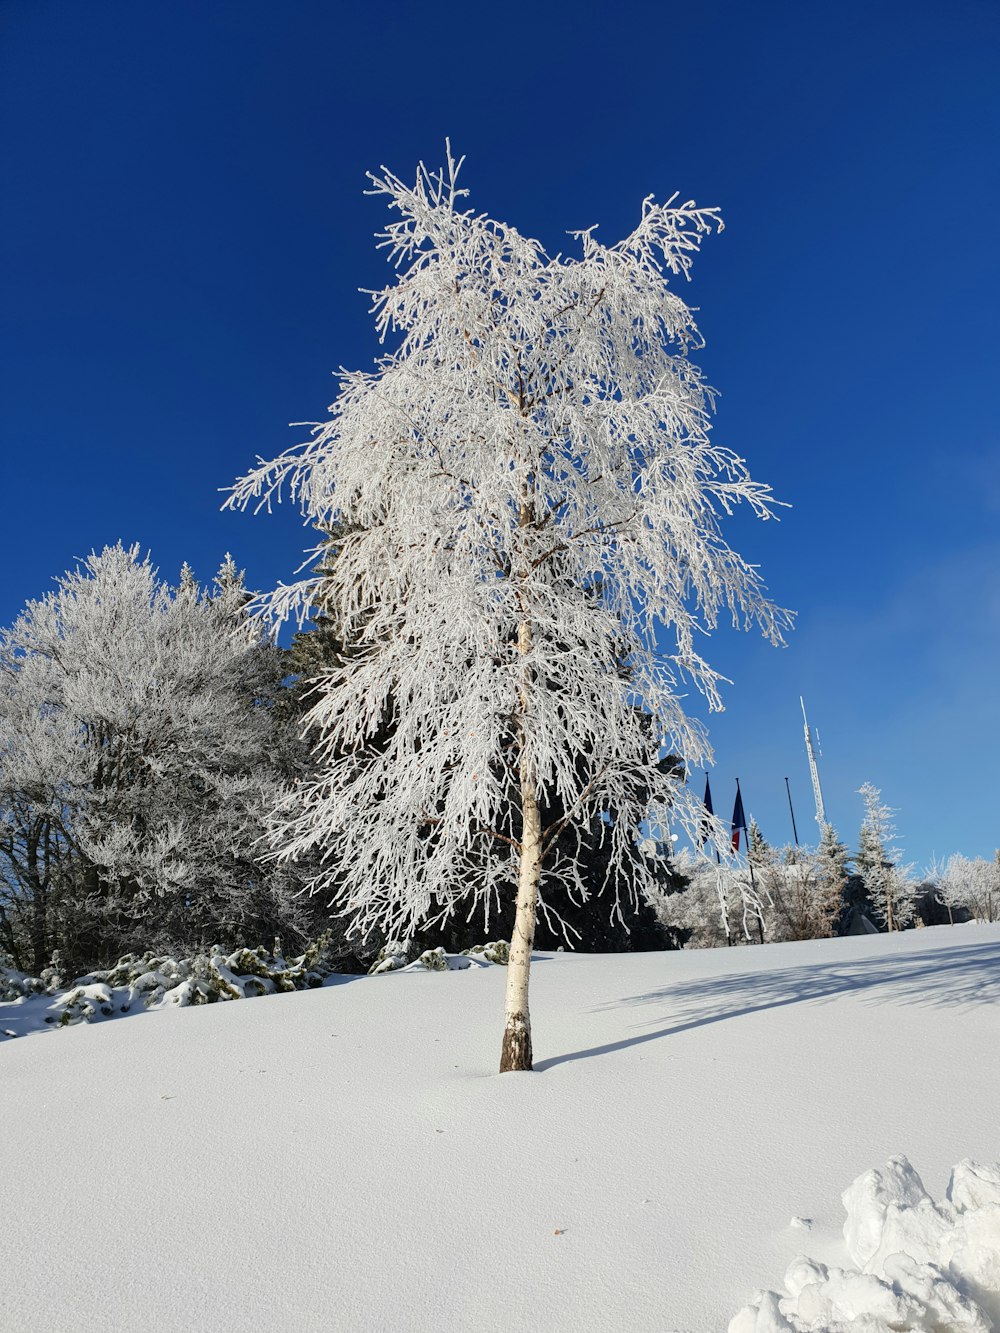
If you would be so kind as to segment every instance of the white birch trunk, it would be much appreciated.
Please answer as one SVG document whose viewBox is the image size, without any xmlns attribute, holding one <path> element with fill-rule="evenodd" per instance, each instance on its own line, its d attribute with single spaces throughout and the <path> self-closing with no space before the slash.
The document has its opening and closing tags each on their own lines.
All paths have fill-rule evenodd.
<svg viewBox="0 0 1000 1333">
<path fill-rule="evenodd" d="M 535 773 L 524 743 L 524 732 L 529 704 L 530 669 L 525 667 L 521 695 L 521 748 L 520 775 L 522 827 L 516 912 L 508 963 L 505 1002 L 505 1024 L 499 1072 L 528 1071 L 532 1069 L 532 1047 L 528 992 L 531 956 L 535 931 L 542 856 L 541 822 Z M 528 654 L 532 644 L 531 622 L 526 620 L 519 626 L 518 649 L 521 654 Z"/>
<path fill-rule="evenodd" d="M 499 1072 L 532 1070 L 532 1048 L 528 993 L 530 965 L 536 922 L 536 914 L 541 865 L 541 827 L 539 807 L 531 775 L 522 772 L 522 794 L 523 826 L 516 914 L 508 964 L 505 1003 L 505 1026 Z"/>
</svg>

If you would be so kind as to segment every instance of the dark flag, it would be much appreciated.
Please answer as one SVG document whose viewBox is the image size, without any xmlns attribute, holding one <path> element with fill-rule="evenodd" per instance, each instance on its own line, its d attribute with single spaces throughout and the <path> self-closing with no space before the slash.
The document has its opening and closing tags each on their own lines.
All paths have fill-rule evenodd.
<svg viewBox="0 0 1000 1333">
<path fill-rule="evenodd" d="M 707 814 L 710 816 L 714 815 L 714 811 L 708 774 L 706 772 L 706 778 L 704 798 L 704 804 Z M 702 848 L 710 836 L 710 825 L 708 819 L 702 822 L 700 840 Z"/>
<path fill-rule="evenodd" d="M 747 827 L 740 789 L 739 779 L 736 780 L 737 789 L 732 820 L 732 848 L 734 853 L 739 853 L 740 831 L 746 832 Z"/>
</svg>

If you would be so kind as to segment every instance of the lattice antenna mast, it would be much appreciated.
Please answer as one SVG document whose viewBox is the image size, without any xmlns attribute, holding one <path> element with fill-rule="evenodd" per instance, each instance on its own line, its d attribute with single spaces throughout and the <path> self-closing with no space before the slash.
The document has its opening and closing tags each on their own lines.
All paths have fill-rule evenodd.
<svg viewBox="0 0 1000 1333">
<path fill-rule="evenodd" d="M 816 819 L 821 828 L 826 823 L 825 808 L 816 759 L 813 747 L 811 731 L 808 722 L 803 698 L 800 695 L 800 700 L 804 722 L 804 734 L 816 809 Z"/>
</svg>

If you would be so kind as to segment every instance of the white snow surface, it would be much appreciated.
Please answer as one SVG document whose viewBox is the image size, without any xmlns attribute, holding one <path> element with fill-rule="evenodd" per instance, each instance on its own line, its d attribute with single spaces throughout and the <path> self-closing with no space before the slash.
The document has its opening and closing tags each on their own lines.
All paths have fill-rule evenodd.
<svg viewBox="0 0 1000 1333">
<path fill-rule="evenodd" d="M 1000 926 L 968 926 L 760 947 L 611 956 L 539 955 L 532 974 L 535 1073 L 497 1076 L 505 969 L 497 967 L 332 979 L 321 989 L 199 1008 L 157 1011 L 0 1043 L 0 1113 L 5 1128 L 0 1207 L 6 1221 L 0 1268 L 0 1324 L 23 1333 L 60 1327 L 173 1331 L 275 1326 L 312 1330 L 425 1329 L 724 1333 L 735 1313 L 793 1276 L 801 1292 L 823 1272 L 847 1274 L 872 1261 L 895 1207 L 897 1234 L 940 1245 L 927 1208 L 981 1218 L 990 1211 L 994 1178 L 965 1168 L 945 1193 L 954 1163 L 1000 1158 Z M 788 1288 L 764 1302 L 750 1329 L 788 1328 L 777 1302 L 797 1298 Z M 840 1194 L 853 1185 L 847 1246 Z M 894 1264 L 897 1272 L 932 1259 L 930 1249 Z M 909 1175 L 915 1167 L 932 1198 L 925 1207 Z M 841 1328 L 832 1317 L 809 1330 Z"/>
</svg>

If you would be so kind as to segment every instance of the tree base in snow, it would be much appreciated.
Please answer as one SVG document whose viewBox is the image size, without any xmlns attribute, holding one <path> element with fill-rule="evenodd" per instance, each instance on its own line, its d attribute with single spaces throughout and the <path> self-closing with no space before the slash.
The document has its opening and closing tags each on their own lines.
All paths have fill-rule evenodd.
<svg viewBox="0 0 1000 1333">
<path fill-rule="evenodd" d="M 530 1025 L 526 1015 L 518 1014 L 510 1016 L 504 1033 L 499 1073 L 532 1071 L 532 1047 Z"/>
</svg>

